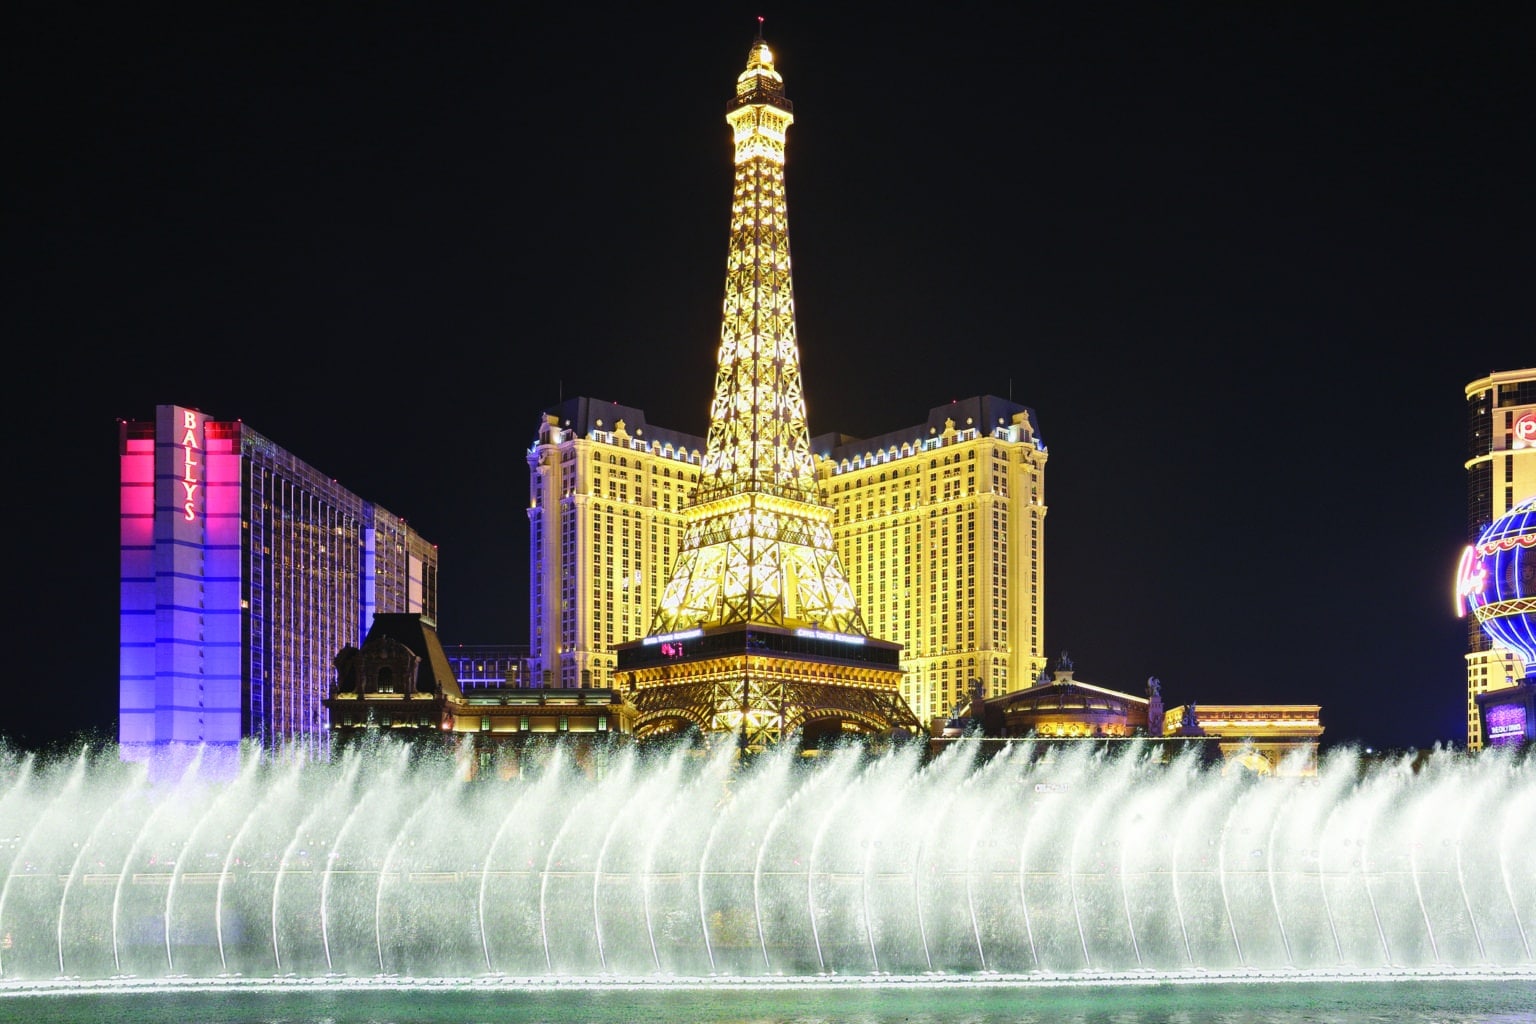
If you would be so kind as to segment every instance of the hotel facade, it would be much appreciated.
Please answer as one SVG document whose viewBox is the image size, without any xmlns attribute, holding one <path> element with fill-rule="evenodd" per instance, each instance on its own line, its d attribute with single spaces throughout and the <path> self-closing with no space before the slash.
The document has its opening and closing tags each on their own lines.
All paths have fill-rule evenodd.
<svg viewBox="0 0 1536 1024">
<path fill-rule="evenodd" d="M 1465 385 L 1468 430 L 1467 479 L 1467 543 L 1469 552 L 1487 527 L 1523 501 L 1536 495 L 1536 367 L 1495 372 Z M 1478 697 L 1483 694 L 1522 684 L 1528 667 L 1514 650 L 1493 644 L 1475 616 L 1466 614 L 1469 559 L 1465 555 L 1457 574 L 1457 611 L 1466 619 L 1467 633 L 1465 713 L 1468 751 L 1480 750 L 1487 744 Z"/>
<path fill-rule="evenodd" d="M 902 696 L 921 723 L 944 717 L 969 696 L 971 680 L 982 680 L 989 698 L 1030 686 L 1046 667 L 1043 643 L 1044 446 L 1033 410 L 997 397 L 981 396 L 933 408 L 924 422 L 864 441 L 832 434 L 812 439 L 819 494 L 832 511 L 832 537 L 871 636 L 901 643 Z M 573 398 L 545 412 L 527 461 L 530 468 L 530 678 L 538 685 L 566 688 L 613 687 L 617 645 L 646 636 L 683 543 L 686 507 L 698 484 L 705 439 L 650 425 L 640 409 L 590 398 Z"/>
<path fill-rule="evenodd" d="M 268 749 L 296 745 L 319 757 L 329 749 L 325 698 L 338 651 L 361 644 L 376 613 L 417 613 L 431 621 L 437 610 L 438 551 L 399 517 L 360 497 L 239 421 L 218 421 L 189 406 L 160 405 L 151 421 L 120 421 L 120 757 L 144 761 L 171 753 L 234 762 L 244 740 Z"/>
</svg>

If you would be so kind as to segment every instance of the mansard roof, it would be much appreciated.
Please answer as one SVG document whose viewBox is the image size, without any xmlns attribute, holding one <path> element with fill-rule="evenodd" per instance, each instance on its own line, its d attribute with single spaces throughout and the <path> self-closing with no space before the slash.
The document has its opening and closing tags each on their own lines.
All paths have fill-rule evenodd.
<svg viewBox="0 0 1536 1024">
<path fill-rule="evenodd" d="M 399 642 L 421 659 L 417 674 L 416 687 L 418 691 L 435 692 L 451 699 L 462 700 L 463 694 L 454 672 L 434 626 L 425 621 L 419 613 L 377 613 L 364 641 L 364 647 L 389 639 Z"/>
</svg>

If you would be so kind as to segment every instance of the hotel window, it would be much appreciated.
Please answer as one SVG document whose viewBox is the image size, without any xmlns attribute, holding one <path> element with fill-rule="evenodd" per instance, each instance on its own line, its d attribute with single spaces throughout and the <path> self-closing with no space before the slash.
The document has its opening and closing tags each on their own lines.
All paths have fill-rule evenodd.
<svg viewBox="0 0 1536 1024">
<path fill-rule="evenodd" d="M 482 716 L 480 720 L 480 730 L 483 732 L 488 732 L 491 728 L 491 720 L 489 716 Z"/>
<path fill-rule="evenodd" d="M 560 732 L 567 732 L 569 727 L 568 724 L 568 716 L 562 715 L 559 719 L 559 723 L 558 728 Z"/>
</svg>

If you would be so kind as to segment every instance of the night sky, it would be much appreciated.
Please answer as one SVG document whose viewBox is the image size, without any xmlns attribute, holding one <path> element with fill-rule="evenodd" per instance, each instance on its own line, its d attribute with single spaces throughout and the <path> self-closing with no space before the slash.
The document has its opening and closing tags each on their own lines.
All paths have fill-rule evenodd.
<svg viewBox="0 0 1536 1024">
<path fill-rule="evenodd" d="M 401 3 L 97 5 L 54 2 L 9 9 L 4 187 L 6 387 L 10 666 L 0 732 L 31 745 L 66 742 L 77 729 L 115 734 L 117 699 L 117 422 L 175 402 L 251 427 L 412 524 L 441 550 L 439 631 L 446 643 L 527 642 L 527 453 L 543 407 L 579 394 L 640 406 L 655 425 L 704 434 L 717 344 L 731 189 L 731 148 L 723 114 L 761 16 L 795 111 L 787 172 L 800 347 L 811 431 L 868 436 L 924 422 L 931 406 L 987 392 L 1034 407 L 1046 442 L 1045 630 L 1050 657 L 1069 650 L 1079 679 L 1137 693 L 1156 674 L 1168 701 L 1321 703 L 1327 741 L 1390 748 L 1464 742 L 1464 625 L 1452 614 L 1451 577 L 1466 530 L 1464 384 L 1493 371 L 1536 365 L 1535 7 L 1517 4 L 1264 4 L 841 5 Z M 44 719 L 62 706 L 79 718 L 62 729 Z"/>
</svg>

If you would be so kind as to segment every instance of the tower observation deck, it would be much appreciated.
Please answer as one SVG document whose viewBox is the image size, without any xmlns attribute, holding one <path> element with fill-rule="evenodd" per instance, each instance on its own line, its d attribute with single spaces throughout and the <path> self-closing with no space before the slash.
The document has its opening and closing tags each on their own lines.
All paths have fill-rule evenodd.
<svg viewBox="0 0 1536 1024">
<path fill-rule="evenodd" d="M 720 342 L 699 486 L 687 510 L 684 538 L 647 637 L 617 646 L 617 677 L 641 712 L 639 736 L 696 728 L 705 734 L 732 733 L 743 750 L 758 750 L 798 734 L 805 740 L 829 734 L 921 731 L 900 693 L 900 645 L 870 637 L 833 542 L 832 511 L 818 496 L 796 337 L 784 168 L 793 109 L 760 28 L 725 114 L 734 142 L 734 181 Z"/>
</svg>

